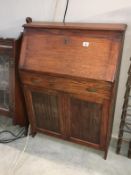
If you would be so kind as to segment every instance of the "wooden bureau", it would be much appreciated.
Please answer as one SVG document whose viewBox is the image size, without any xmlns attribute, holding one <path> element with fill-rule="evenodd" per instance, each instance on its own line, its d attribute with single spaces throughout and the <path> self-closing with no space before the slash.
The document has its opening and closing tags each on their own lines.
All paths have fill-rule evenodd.
<svg viewBox="0 0 131 175">
<path fill-rule="evenodd" d="M 65 23 L 67 24 L 59 23 L 48 23 L 32 22 L 24 25 L 24 30 L 22 46 L 19 67 L 20 77 L 24 92 L 28 114 L 28 117 L 31 125 L 31 129 L 33 136 L 37 131 L 41 132 L 74 142 L 90 146 L 105 152 L 105 160 L 106 158 L 111 134 L 116 97 L 116 93 L 118 82 L 119 72 L 122 52 L 124 36 L 126 28 L 126 25 L 122 24 L 87 24 Z"/>
</svg>

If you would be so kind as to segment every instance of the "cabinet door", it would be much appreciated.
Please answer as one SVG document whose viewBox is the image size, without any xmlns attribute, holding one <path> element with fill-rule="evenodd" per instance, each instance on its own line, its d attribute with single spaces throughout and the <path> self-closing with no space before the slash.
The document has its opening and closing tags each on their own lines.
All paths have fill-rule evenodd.
<svg viewBox="0 0 131 175">
<path fill-rule="evenodd" d="M 14 90 L 14 68 L 12 62 L 13 64 L 15 60 L 14 49 L 14 40 L 12 39 L 13 40 L 4 39 L 0 38 L 0 114 L 7 116 L 13 117 L 14 113 L 14 106 L 15 106 L 13 98 Z"/>
<path fill-rule="evenodd" d="M 9 84 L 9 79 L 10 79 L 9 75 L 10 69 L 9 65 L 10 61 L 10 57 L 7 55 L 1 55 L 0 53 L 0 107 L 1 111 L 2 109 L 6 111 L 6 110 L 9 111 L 10 103 L 9 104 L 10 88 L 8 88 L 12 85 Z"/>
<path fill-rule="evenodd" d="M 69 139 L 73 141 L 78 142 L 96 147 L 97 148 L 104 148 L 106 143 L 107 126 L 108 114 L 108 102 L 107 102 L 103 100 L 94 100 L 96 101 L 81 99 L 74 96 L 70 98 L 70 111 L 69 128 L 70 137 Z"/>
<path fill-rule="evenodd" d="M 31 124 L 32 130 L 32 132 L 41 131 L 46 133 L 55 135 L 60 136 L 62 132 L 62 123 L 59 112 L 59 102 L 60 97 L 57 92 L 53 91 L 36 89 L 37 88 L 25 88 L 25 92 L 26 102 L 28 109 L 28 116 Z"/>
</svg>

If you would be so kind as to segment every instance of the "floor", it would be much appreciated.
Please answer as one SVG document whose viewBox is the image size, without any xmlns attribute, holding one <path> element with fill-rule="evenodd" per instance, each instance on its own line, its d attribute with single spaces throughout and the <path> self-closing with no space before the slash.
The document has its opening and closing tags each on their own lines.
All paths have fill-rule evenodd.
<svg viewBox="0 0 131 175">
<path fill-rule="evenodd" d="M 118 155 L 115 153 L 116 141 L 112 140 L 109 150 L 107 160 L 102 159 L 103 153 L 87 147 L 71 143 L 58 139 L 41 134 L 38 134 L 33 138 L 30 136 L 26 138 L 23 138 L 14 142 L 6 144 L 0 144 L 0 175 L 131 175 L 131 159 L 129 159 L 125 156 L 127 147 L 124 144 L 122 155 Z M 17 132 L 20 127 L 11 125 L 11 120 L 7 120 L 3 117 L 0 117 L 0 130 L 8 129 L 12 131 Z"/>
</svg>

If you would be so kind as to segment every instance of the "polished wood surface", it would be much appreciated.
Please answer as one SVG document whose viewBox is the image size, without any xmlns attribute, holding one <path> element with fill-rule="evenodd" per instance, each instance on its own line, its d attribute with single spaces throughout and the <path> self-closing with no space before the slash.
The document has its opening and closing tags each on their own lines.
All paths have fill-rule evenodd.
<svg viewBox="0 0 131 175">
<path fill-rule="evenodd" d="M 22 126 L 27 126 L 28 124 L 27 114 L 26 109 L 25 103 L 24 96 L 20 82 L 18 67 L 20 56 L 21 47 L 22 37 L 22 33 L 17 40 L 15 42 L 15 55 L 16 59 L 15 64 L 15 75 L 14 79 L 15 78 L 14 82 L 15 82 L 14 86 L 15 91 L 13 92 L 15 92 L 14 97 L 15 104 L 14 117 L 14 124 L 18 124 Z"/>
<path fill-rule="evenodd" d="M 89 30 L 102 30 L 105 31 L 103 30 L 111 31 L 109 30 L 114 31 L 125 31 L 127 26 L 126 24 L 122 24 L 110 23 L 111 24 L 107 23 L 70 23 L 72 22 L 68 23 L 54 22 L 32 22 L 32 20 L 30 20 L 30 24 L 27 24 L 23 25 L 25 29 L 26 27 L 31 28 L 42 28 L 47 29 L 45 28 L 50 29 L 48 28 L 55 29 L 72 29 Z"/>
<path fill-rule="evenodd" d="M 20 66 L 29 69 L 27 70 L 32 70 L 37 72 L 50 73 L 54 73 L 62 75 L 78 77 L 83 78 L 88 78 L 92 79 L 110 81 L 114 81 L 117 63 L 119 55 L 118 51 L 120 47 L 120 40 L 122 40 L 121 35 L 113 32 L 108 36 L 109 32 L 104 32 L 106 33 L 101 34 L 101 32 L 91 32 L 87 31 L 83 33 L 80 31 L 75 32 L 73 31 L 64 31 L 58 30 L 54 32 L 51 28 L 50 30 L 41 32 L 34 33 L 34 31 L 32 31 L 25 33 L 24 42 L 25 44 L 22 49 L 22 53 L 27 55 L 20 55 L 23 56 L 22 62 L 21 62 Z M 83 45 L 85 41 L 89 46 L 85 47 Z M 55 63 L 54 61 L 55 58 Z"/>
<path fill-rule="evenodd" d="M 55 89 L 60 91 L 62 92 L 66 92 L 70 93 L 79 94 L 92 97 L 93 98 L 97 97 L 99 98 L 110 99 L 112 86 L 111 85 L 109 82 L 92 80 L 88 79 L 89 80 L 72 79 L 64 78 L 55 76 L 39 74 L 29 72 L 21 71 L 21 73 L 20 75 L 23 83 L 27 85 L 37 86 L 38 87 L 50 89 L 50 88 L 55 90 Z"/>
<path fill-rule="evenodd" d="M 25 27 L 24 32 L 19 66 L 20 76 L 24 91 L 29 120 L 31 124 L 31 128 L 33 136 L 37 132 L 41 132 L 77 143 L 90 146 L 105 152 L 104 158 L 106 158 L 112 129 L 114 109 L 118 82 L 121 58 L 124 36 L 126 25 L 122 24 L 75 24 L 71 23 L 67 24 L 57 23 L 39 23 L 31 22 L 23 26 Z"/>
</svg>

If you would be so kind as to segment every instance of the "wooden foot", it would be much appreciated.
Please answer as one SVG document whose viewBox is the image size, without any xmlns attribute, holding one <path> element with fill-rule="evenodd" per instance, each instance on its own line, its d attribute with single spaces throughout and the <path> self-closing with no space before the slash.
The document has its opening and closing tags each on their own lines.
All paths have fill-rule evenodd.
<svg viewBox="0 0 131 175">
<path fill-rule="evenodd" d="M 36 133 L 37 132 L 31 132 L 32 137 L 35 137 Z"/>
<path fill-rule="evenodd" d="M 106 160 L 107 159 L 108 149 L 107 149 L 104 154 L 104 159 Z"/>
<path fill-rule="evenodd" d="M 28 134 L 28 126 L 26 126 L 25 129 L 25 136 L 29 135 Z"/>
<path fill-rule="evenodd" d="M 36 128 L 31 127 L 30 130 L 31 131 L 30 135 L 33 137 L 35 137 L 36 133 L 37 133 L 35 129 Z"/>
</svg>

